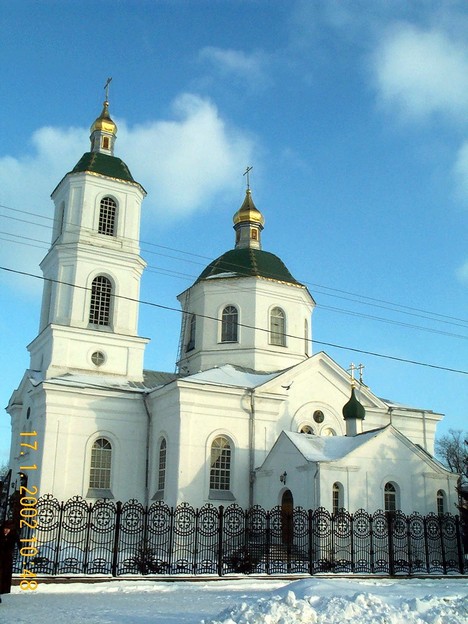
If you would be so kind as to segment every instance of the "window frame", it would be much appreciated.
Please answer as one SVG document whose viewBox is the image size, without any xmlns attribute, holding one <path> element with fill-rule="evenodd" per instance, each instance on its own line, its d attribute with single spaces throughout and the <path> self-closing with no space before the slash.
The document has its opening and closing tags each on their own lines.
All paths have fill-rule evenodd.
<svg viewBox="0 0 468 624">
<path fill-rule="evenodd" d="M 332 513 L 335 514 L 339 512 L 339 510 L 344 508 L 344 488 L 343 484 L 337 481 L 333 483 L 332 490 Z"/>
<path fill-rule="evenodd" d="M 160 442 L 159 447 L 158 470 L 158 483 L 157 492 L 161 492 L 164 494 L 166 482 L 167 462 L 167 440 L 163 437 Z"/>
<path fill-rule="evenodd" d="M 447 499 L 445 491 L 442 489 L 438 489 L 436 495 L 436 500 L 437 514 L 440 515 L 444 515 L 447 511 Z"/>
<path fill-rule="evenodd" d="M 235 500 L 232 493 L 234 444 L 231 438 L 225 434 L 218 434 L 213 439 L 209 447 L 209 498 L 221 500 Z"/>
<path fill-rule="evenodd" d="M 118 206 L 117 201 L 112 197 L 108 195 L 101 198 L 99 206 L 99 214 L 97 228 L 98 234 L 106 236 L 115 237 L 117 233 L 117 218 Z"/>
<path fill-rule="evenodd" d="M 114 288 L 112 280 L 105 275 L 99 274 L 94 277 L 91 283 L 91 290 L 88 321 L 89 325 L 96 327 L 112 327 L 113 301 L 113 292 Z"/>
<path fill-rule="evenodd" d="M 90 449 L 90 460 L 88 474 L 88 489 L 87 498 L 113 498 L 112 489 L 113 466 L 114 458 L 114 447 L 109 438 L 103 435 L 95 436 Z"/>
<path fill-rule="evenodd" d="M 287 346 L 286 337 L 286 313 L 280 306 L 275 306 L 270 310 L 269 317 L 269 341 L 270 345 L 285 347 Z"/>
<path fill-rule="evenodd" d="M 239 312 L 238 307 L 232 304 L 227 304 L 223 309 L 221 313 L 221 326 L 220 343 L 239 343 Z"/>
<path fill-rule="evenodd" d="M 187 343 L 185 348 L 185 352 L 188 352 L 194 350 L 196 345 L 196 324 L 197 319 L 196 314 L 191 314 L 188 323 L 188 338 Z"/>
<path fill-rule="evenodd" d="M 400 505 L 399 502 L 399 490 L 397 484 L 391 481 L 387 481 L 384 486 L 384 511 L 387 513 L 394 513 L 399 510 Z"/>
</svg>

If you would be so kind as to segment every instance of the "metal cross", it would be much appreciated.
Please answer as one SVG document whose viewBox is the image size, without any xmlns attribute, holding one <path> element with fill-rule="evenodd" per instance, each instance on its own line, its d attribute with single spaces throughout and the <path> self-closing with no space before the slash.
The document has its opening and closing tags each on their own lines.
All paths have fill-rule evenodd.
<svg viewBox="0 0 468 624">
<path fill-rule="evenodd" d="M 250 190 L 250 171 L 254 168 L 251 166 L 247 166 L 246 170 L 243 175 L 246 176 L 247 184 L 247 190 Z"/>
<path fill-rule="evenodd" d="M 349 372 L 351 377 L 352 385 L 354 385 L 355 378 L 354 377 L 354 373 L 357 369 L 357 367 L 353 364 L 355 363 L 351 363 L 349 368 L 348 371 Z"/>
<path fill-rule="evenodd" d="M 363 364 L 359 364 L 359 366 L 357 367 L 359 371 L 359 381 L 361 385 L 363 382 L 363 371 L 365 367 Z"/>
<path fill-rule="evenodd" d="M 112 82 L 112 77 L 108 77 L 108 78 L 104 87 L 104 88 L 106 92 L 106 101 L 108 101 L 109 87 L 111 80 Z"/>
</svg>

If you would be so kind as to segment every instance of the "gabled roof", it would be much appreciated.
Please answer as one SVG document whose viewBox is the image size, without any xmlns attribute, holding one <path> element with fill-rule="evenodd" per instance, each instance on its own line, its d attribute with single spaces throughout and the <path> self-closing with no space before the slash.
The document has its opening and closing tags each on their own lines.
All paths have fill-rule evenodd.
<svg viewBox="0 0 468 624">
<path fill-rule="evenodd" d="M 387 427 L 352 436 L 318 436 L 307 434 L 283 431 L 281 435 L 286 435 L 307 461 L 314 462 L 321 462 L 336 461 L 342 459 L 346 456 L 372 439 L 382 434 Z"/>
<path fill-rule="evenodd" d="M 184 381 L 199 384 L 213 384 L 222 386 L 243 387 L 253 388 L 262 385 L 282 373 L 282 371 L 278 371 L 271 373 L 254 372 L 250 369 L 227 364 L 222 366 L 213 368 L 185 377 L 180 377 Z"/>
</svg>

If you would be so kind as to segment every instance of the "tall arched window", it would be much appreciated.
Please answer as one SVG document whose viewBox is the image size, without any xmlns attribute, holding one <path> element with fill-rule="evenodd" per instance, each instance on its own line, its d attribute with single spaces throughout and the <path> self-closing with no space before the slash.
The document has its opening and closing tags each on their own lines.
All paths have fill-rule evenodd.
<svg viewBox="0 0 468 624">
<path fill-rule="evenodd" d="M 163 493 L 165 488 L 166 470 L 167 448 L 166 440 L 163 438 L 161 441 L 159 451 L 159 456 L 158 479 L 158 491 Z"/>
<path fill-rule="evenodd" d="M 96 277 L 92 282 L 89 321 L 90 324 L 106 326 L 110 325 L 111 305 L 112 286 L 109 279 L 101 275 Z"/>
<path fill-rule="evenodd" d="M 236 307 L 232 305 L 229 305 L 224 308 L 222 313 L 221 334 L 221 342 L 238 342 L 238 311 Z"/>
<path fill-rule="evenodd" d="M 117 203 L 110 197 L 104 197 L 100 203 L 99 221 L 98 228 L 98 233 L 110 236 L 115 236 L 116 225 Z"/>
<path fill-rule="evenodd" d="M 217 436 L 214 440 L 211 446 L 210 469 L 210 490 L 221 491 L 229 491 L 231 487 L 231 456 L 232 452 L 230 442 L 228 438 L 224 436 Z"/>
<path fill-rule="evenodd" d="M 286 346 L 286 329 L 285 314 L 283 310 L 279 307 L 275 307 L 271 310 L 270 317 L 270 344 L 280 346 Z"/>
<path fill-rule="evenodd" d="M 196 324 L 196 316 L 197 315 L 193 314 L 190 317 L 189 322 L 188 335 L 188 339 L 186 347 L 186 352 L 193 350 L 195 347 Z"/>
<path fill-rule="evenodd" d="M 334 482 L 332 489 L 332 512 L 335 514 L 344 507 L 344 494 L 343 485 L 338 482 Z"/>
<path fill-rule="evenodd" d="M 304 321 L 304 352 L 306 356 L 309 356 L 309 335 L 308 322 L 306 318 Z"/>
<path fill-rule="evenodd" d="M 91 452 L 89 487 L 93 489 L 104 489 L 109 490 L 111 486 L 111 470 L 112 448 L 111 443 L 105 438 L 98 438 L 93 444 Z"/>
<path fill-rule="evenodd" d="M 440 516 L 447 512 L 445 511 L 447 510 L 446 505 L 446 501 L 445 492 L 442 490 L 438 490 L 436 499 L 437 505 L 437 512 Z"/>
<path fill-rule="evenodd" d="M 397 509 L 397 492 L 396 488 L 394 484 L 390 482 L 385 484 L 384 491 L 384 510 L 387 512 L 395 512 Z"/>
</svg>

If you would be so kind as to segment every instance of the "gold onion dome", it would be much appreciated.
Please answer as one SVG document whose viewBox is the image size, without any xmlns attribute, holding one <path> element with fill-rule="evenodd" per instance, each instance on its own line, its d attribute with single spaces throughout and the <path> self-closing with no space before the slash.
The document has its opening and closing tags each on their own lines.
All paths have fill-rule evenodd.
<svg viewBox="0 0 468 624">
<path fill-rule="evenodd" d="M 114 121 L 110 117 L 108 108 L 110 103 L 106 100 L 103 104 L 103 108 L 101 113 L 99 117 L 95 120 L 90 129 L 91 134 L 95 131 L 99 131 L 108 133 L 116 135 L 117 131 L 117 126 Z"/>
<path fill-rule="evenodd" d="M 233 221 L 235 225 L 240 223 L 247 222 L 259 224 L 263 227 L 265 221 L 263 216 L 261 212 L 257 209 L 253 201 L 251 194 L 251 190 L 247 189 L 245 198 L 243 203 L 239 210 L 234 214 Z"/>
</svg>

